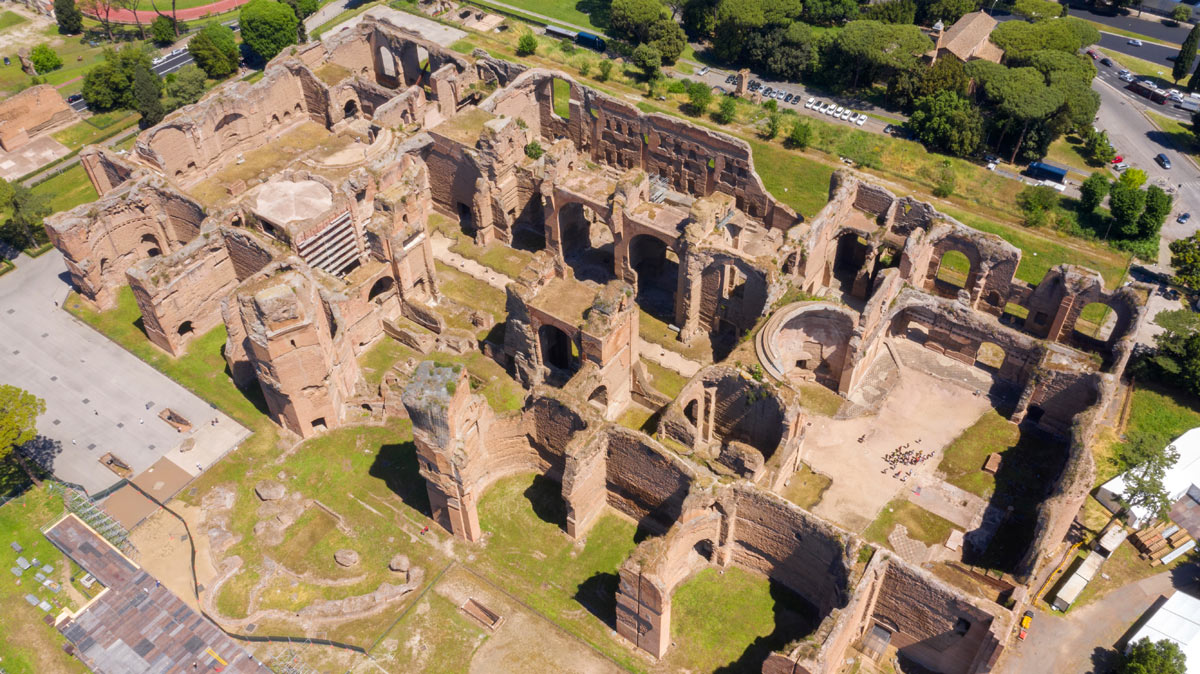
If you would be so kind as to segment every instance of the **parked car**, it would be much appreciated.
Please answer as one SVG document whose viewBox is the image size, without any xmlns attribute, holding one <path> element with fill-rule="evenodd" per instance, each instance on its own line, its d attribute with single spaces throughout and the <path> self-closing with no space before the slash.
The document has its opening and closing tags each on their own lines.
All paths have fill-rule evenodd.
<svg viewBox="0 0 1200 674">
<path fill-rule="evenodd" d="M 1114 164 L 1118 164 L 1123 162 L 1124 161 L 1123 156 L 1119 155 L 1117 155 L 1112 159 L 1111 163 Z"/>
<path fill-rule="evenodd" d="M 67 97 L 66 101 L 69 103 L 74 103 L 82 100 L 83 98 L 81 93 L 75 93 Z"/>
<path fill-rule="evenodd" d="M 1020 630 L 1018 636 L 1019 640 L 1025 640 L 1027 637 L 1028 631 L 1031 625 L 1034 615 L 1032 610 L 1027 610 L 1024 614 L 1020 622 Z"/>
<path fill-rule="evenodd" d="M 1135 39 L 1130 39 L 1127 41 L 1127 45 L 1139 47 L 1144 45 L 1141 40 Z"/>
<path fill-rule="evenodd" d="M 728 84 L 732 84 L 736 82 L 737 76 L 736 74 L 731 74 L 726 77 L 725 82 Z"/>
<path fill-rule="evenodd" d="M 1108 67 L 1112 67 L 1113 63 L 1111 59 L 1110 59 L 1106 57 L 1101 59 L 1100 58 L 1100 63 L 1105 66 Z"/>
<path fill-rule="evenodd" d="M 858 126 L 863 126 L 867 120 L 867 116 L 860 113 L 856 122 L 854 123 Z"/>
<path fill-rule="evenodd" d="M 1113 166 L 1114 170 L 1119 171 L 1117 172 L 1123 171 L 1129 168 L 1129 164 L 1123 161 L 1118 163 Z"/>
<path fill-rule="evenodd" d="M 1092 49 L 1087 49 L 1086 54 L 1094 60 L 1098 58 L 1098 55 L 1096 51 Z"/>
<path fill-rule="evenodd" d="M 843 106 L 837 105 L 833 114 L 835 117 L 840 116 L 844 110 Z"/>
<path fill-rule="evenodd" d="M 1182 224 L 1186 224 L 1190 220 L 1191 216 L 1190 212 L 1186 212 L 1177 217 L 1177 223 Z"/>
<path fill-rule="evenodd" d="M 11 61 L 9 57 L 8 56 L 4 56 L 3 58 L 3 62 L 5 66 L 7 66 L 11 65 Z"/>
<path fill-rule="evenodd" d="M 846 109 L 839 115 L 840 119 L 844 121 L 849 120 L 852 113 L 851 109 Z"/>
<path fill-rule="evenodd" d="M 815 97 L 810 97 L 806 102 L 804 107 L 807 109 L 811 109 L 815 106 L 816 101 Z"/>
<path fill-rule="evenodd" d="M 710 70 L 710 68 L 706 66 L 703 66 L 698 72 L 697 70 L 697 75 L 699 76 L 703 76 L 707 74 Z"/>
<path fill-rule="evenodd" d="M 1169 158 L 1163 153 L 1159 153 L 1155 158 L 1156 162 L 1165 169 L 1171 169 L 1171 162 Z"/>
</svg>

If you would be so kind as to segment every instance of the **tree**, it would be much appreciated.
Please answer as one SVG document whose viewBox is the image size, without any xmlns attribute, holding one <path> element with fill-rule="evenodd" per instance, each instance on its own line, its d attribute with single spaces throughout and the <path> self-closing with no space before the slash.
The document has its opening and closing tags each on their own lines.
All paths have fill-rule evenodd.
<svg viewBox="0 0 1200 674">
<path fill-rule="evenodd" d="M 1170 640 L 1164 639 L 1157 642 L 1150 642 L 1148 638 L 1144 638 L 1135 643 L 1123 659 L 1117 670 L 1117 674 L 1187 674 L 1187 660 L 1185 655 L 1178 645 Z"/>
<path fill-rule="evenodd" d="M 781 129 L 782 121 L 782 114 L 775 112 L 773 112 L 767 116 L 767 126 L 764 133 L 765 139 L 772 139 L 776 137 Z"/>
<path fill-rule="evenodd" d="M 210 78 L 221 79 L 233 73 L 238 68 L 239 56 L 235 36 L 230 28 L 219 23 L 209 23 L 188 42 L 188 49 L 198 65 Z"/>
<path fill-rule="evenodd" d="M 297 18 L 289 6 L 274 0 L 252 0 L 241 8 L 239 15 L 242 38 L 249 47 L 265 61 L 272 59 L 286 47 L 295 43 L 297 38 Z"/>
<path fill-rule="evenodd" d="M 43 220 L 52 212 L 47 198 L 19 184 L 6 185 L 5 194 L 7 198 L 0 202 L 0 206 L 8 207 L 10 215 L 0 231 L 0 237 L 14 247 L 20 249 L 35 248 L 48 242 L 48 237 L 43 226 Z"/>
<path fill-rule="evenodd" d="M 1092 213 L 1103 201 L 1109 192 L 1110 184 L 1106 175 L 1099 172 L 1093 172 L 1081 185 L 1081 197 L 1080 206 L 1084 213 Z"/>
<path fill-rule="evenodd" d="M 1024 187 L 1017 195 L 1017 202 L 1023 213 L 1026 226 L 1037 227 L 1045 225 L 1047 214 L 1059 203 L 1058 194 L 1052 187 L 1038 185 Z"/>
<path fill-rule="evenodd" d="M 947 26 L 951 25 L 963 16 L 978 9 L 979 5 L 978 0 L 936 0 L 926 5 L 917 18 L 918 22 L 928 24 L 941 20 Z"/>
<path fill-rule="evenodd" d="M 115 4 L 110 0 L 78 0 L 78 8 L 83 12 L 93 17 L 100 22 L 108 40 L 114 42 L 110 17 Z"/>
<path fill-rule="evenodd" d="M 1013 5 L 1013 9 L 1014 13 L 1024 16 L 1032 21 L 1038 21 L 1058 17 L 1060 14 L 1061 7 L 1058 3 L 1047 0 L 1016 0 Z"/>
<path fill-rule="evenodd" d="M 173 42 L 176 36 L 174 23 L 170 17 L 163 15 L 158 15 L 151 24 L 151 35 L 155 43 L 161 45 L 168 45 Z"/>
<path fill-rule="evenodd" d="M 736 99 L 732 96 L 721 96 L 717 111 L 713 115 L 714 120 L 721 124 L 729 124 L 734 120 L 737 110 Z"/>
<path fill-rule="evenodd" d="M 803 150 L 808 146 L 811 140 L 812 131 L 809 123 L 802 119 L 797 119 L 792 126 L 785 141 L 785 145 L 791 148 Z"/>
<path fill-rule="evenodd" d="M 318 9 L 317 0 L 280 0 L 285 4 L 289 6 L 297 19 L 297 43 L 304 43 L 308 41 L 304 20 Z"/>
<path fill-rule="evenodd" d="M 686 46 L 686 37 L 681 27 L 668 16 L 664 16 L 649 27 L 649 44 L 659 51 L 663 64 L 674 64 Z"/>
<path fill-rule="evenodd" d="M 967 156 L 974 152 L 983 138 L 983 122 L 981 116 L 973 104 L 952 91 L 942 91 L 930 96 L 925 96 L 917 100 L 915 110 L 910 117 L 909 126 L 922 142 L 937 150 L 959 156 Z"/>
<path fill-rule="evenodd" d="M 167 99 L 165 106 L 167 110 L 173 110 L 183 105 L 187 105 L 198 101 L 204 93 L 206 76 L 203 70 L 193 64 L 188 64 L 172 75 L 169 75 L 165 84 Z"/>
<path fill-rule="evenodd" d="M 144 65 L 140 65 L 134 72 L 133 85 L 133 92 L 135 108 L 141 115 L 141 125 L 145 128 L 157 124 L 165 114 L 161 99 L 162 89 L 162 80 Z"/>
<path fill-rule="evenodd" d="M 1152 184 L 1146 191 L 1145 204 L 1144 209 L 1139 217 L 1137 238 L 1144 240 L 1157 240 L 1160 231 L 1171 210 L 1173 202 L 1172 197 L 1159 187 Z"/>
<path fill-rule="evenodd" d="M 884 24 L 877 21 L 850 21 L 836 37 L 835 42 L 842 64 L 854 71 L 852 88 L 858 88 L 860 76 L 865 72 L 869 75 L 866 84 L 872 84 L 877 75 L 884 76 L 897 71 L 915 69 L 920 56 L 933 48 L 933 42 L 915 26 L 907 25 Z"/>
<path fill-rule="evenodd" d="M 1002 22 L 991 34 L 990 39 L 998 46 L 1005 50 L 1006 63 L 1019 65 L 1025 63 L 1027 58 L 1034 52 L 1048 49 L 1074 53 L 1083 47 L 1099 41 L 1099 31 L 1093 26 L 1073 17 L 1049 19 L 1033 23 L 1017 21 Z"/>
<path fill-rule="evenodd" d="M 642 44 L 635 48 L 632 54 L 632 60 L 635 66 L 642 70 L 645 79 L 648 81 L 655 79 L 658 75 L 662 64 L 662 59 L 661 55 L 656 48 L 648 44 Z"/>
<path fill-rule="evenodd" d="M 840 24 L 855 17 L 858 13 L 858 3 L 854 0 L 804 0 L 802 15 L 806 22 L 818 25 L 829 25 Z"/>
<path fill-rule="evenodd" d="M 1132 189 L 1138 189 L 1147 181 L 1147 175 L 1144 170 L 1133 168 L 1129 168 L 1124 171 L 1118 179 L 1118 183 Z"/>
<path fill-rule="evenodd" d="M 532 32 L 525 32 L 519 39 L 516 53 L 519 56 L 530 56 L 536 52 L 538 45 L 538 41 Z"/>
<path fill-rule="evenodd" d="M 598 75 L 597 80 L 603 82 L 609 79 L 613 66 L 613 62 L 608 59 L 603 59 L 598 66 Z"/>
<path fill-rule="evenodd" d="M 149 70 L 153 64 L 151 56 L 144 49 L 131 45 L 126 45 L 117 52 L 107 48 L 104 52 L 104 61 L 87 72 L 84 77 L 82 93 L 90 108 L 97 111 L 103 111 L 117 108 L 136 109 L 133 93 L 133 80 L 135 72 L 140 65 Z"/>
<path fill-rule="evenodd" d="M 82 31 L 82 14 L 76 5 L 75 0 L 55 0 L 54 5 L 54 11 L 60 34 L 76 35 Z"/>
<path fill-rule="evenodd" d="M 1111 188 L 1109 200 L 1109 208 L 1124 237 L 1132 239 L 1137 237 L 1138 229 L 1138 219 L 1144 209 L 1146 197 L 1146 192 L 1118 181 Z"/>
<path fill-rule="evenodd" d="M 1195 59 L 1198 45 L 1200 45 L 1200 24 L 1190 30 L 1174 62 L 1172 70 L 1172 78 L 1176 84 L 1187 75 Z M 1188 10 L 1187 6 L 1180 4 L 1179 8 Z"/>
<path fill-rule="evenodd" d="M 123 9 L 129 12 L 133 15 L 141 39 L 145 41 L 146 37 L 145 29 L 140 20 L 140 15 L 137 10 L 141 0 L 108 0 L 118 8 Z"/>
<path fill-rule="evenodd" d="M 44 74 L 57 69 L 63 65 L 62 59 L 59 56 L 48 44 L 43 43 L 36 46 L 31 51 L 30 58 L 38 74 Z"/>
<path fill-rule="evenodd" d="M 669 13 L 659 0 L 613 0 L 610 6 L 610 27 L 615 36 L 624 38 L 635 44 L 642 44 L 650 41 L 649 32 L 651 26 L 657 23 L 660 18 L 665 16 L 670 20 Z"/>
<path fill-rule="evenodd" d="M 1187 5 L 1180 3 L 1172 10 L 1171 19 L 1177 23 L 1187 21 L 1191 15 L 1191 10 Z"/>
<path fill-rule="evenodd" d="M 953 194 L 956 187 L 956 175 L 954 172 L 949 160 L 945 160 L 938 176 L 936 183 L 932 192 L 934 196 L 941 198 L 946 198 Z"/>
<path fill-rule="evenodd" d="M 1087 136 L 1084 147 L 1085 152 L 1092 162 L 1101 165 L 1106 165 L 1112 161 L 1116 156 L 1116 152 L 1108 138 L 1106 131 L 1095 132 L 1091 131 Z M 1092 127 L 1085 127 L 1090 130 Z"/>
<path fill-rule="evenodd" d="M 687 94 L 689 102 L 688 107 L 688 115 L 697 116 L 704 114 L 707 110 L 712 100 L 712 92 L 709 86 L 699 81 L 688 84 Z"/>
<path fill-rule="evenodd" d="M 888 0 L 888 1 L 868 6 L 861 14 L 863 19 L 876 20 L 884 23 L 903 24 L 912 24 L 916 22 L 917 5 L 914 0 Z"/>
<path fill-rule="evenodd" d="M 1196 290 L 1200 290 L 1200 231 L 1186 238 L 1177 240 L 1169 244 L 1169 249 L 1171 253 L 1171 267 L 1176 271 L 1172 282 Z"/>
<path fill-rule="evenodd" d="M 1179 459 L 1178 451 L 1167 440 L 1156 433 L 1131 434 L 1128 442 L 1118 449 L 1117 459 L 1119 463 L 1130 467 L 1123 475 L 1124 489 L 1117 499 L 1125 511 L 1138 510 L 1146 512 L 1155 519 L 1165 519 L 1171 506 L 1171 501 L 1162 481 L 1166 473 Z"/>
<path fill-rule="evenodd" d="M 0 384 L 0 461 L 14 456 L 35 484 L 39 483 L 36 475 L 14 450 L 34 439 L 37 435 L 36 423 L 38 417 L 45 412 L 46 407 L 43 400 L 15 386 Z"/>
</svg>

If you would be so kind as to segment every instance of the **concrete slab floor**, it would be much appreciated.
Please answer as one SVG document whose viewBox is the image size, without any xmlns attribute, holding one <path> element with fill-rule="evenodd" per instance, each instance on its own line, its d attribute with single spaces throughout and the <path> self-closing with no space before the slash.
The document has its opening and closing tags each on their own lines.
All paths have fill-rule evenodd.
<svg viewBox="0 0 1200 674">
<path fill-rule="evenodd" d="M 62 480 L 77 483 L 94 493 L 114 484 L 121 478 L 98 462 L 109 451 L 130 466 L 135 476 L 166 455 L 194 477 L 240 443 L 250 431 L 60 308 L 69 291 L 62 255 L 54 250 L 35 259 L 19 257 L 16 269 L 0 278 L 0 382 L 22 387 L 46 401 L 47 411 L 38 419 L 38 428 L 45 440 L 42 461 Z M 157 416 L 167 406 L 191 421 L 194 430 L 181 434 Z M 195 448 L 181 453 L 178 447 L 188 436 L 195 440 Z"/>
</svg>

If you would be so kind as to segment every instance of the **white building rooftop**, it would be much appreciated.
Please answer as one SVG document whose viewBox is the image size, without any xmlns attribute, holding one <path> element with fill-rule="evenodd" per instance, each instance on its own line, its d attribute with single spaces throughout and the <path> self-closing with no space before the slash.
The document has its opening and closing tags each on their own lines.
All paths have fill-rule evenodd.
<svg viewBox="0 0 1200 674">
<path fill-rule="evenodd" d="M 1186 656 L 1188 674 L 1200 674 L 1200 600 L 1183 592 L 1177 591 L 1166 603 L 1156 610 L 1143 627 L 1139 629 L 1129 641 L 1131 645 L 1147 637 L 1152 643 L 1166 639 L 1177 643 Z"/>
</svg>

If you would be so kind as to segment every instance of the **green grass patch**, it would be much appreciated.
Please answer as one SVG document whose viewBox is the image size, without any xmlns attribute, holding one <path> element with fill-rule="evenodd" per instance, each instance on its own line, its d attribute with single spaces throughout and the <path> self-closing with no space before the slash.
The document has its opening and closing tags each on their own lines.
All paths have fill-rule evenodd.
<svg viewBox="0 0 1200 674">
<path fill-rule="evenodd" d="M 388 671 L 419 671 L 429 674 L 455 674 L 469 671 L 473 653 L 488 636 L 481 627 L 462 612 L 458 605 L 441 595 L 436 588 L 445 585 L 445 580 L 422 597 L 381 641 L 371 654 L 374 661 L 381 662 Z"/>
<path fill-rule="evenodd" d="M 1049 269 L 1061 263 L 1074 264 L 1094 269 L 1102 275 L 1106 288 L 1113 289 L 1118 287 L 1123 280 L 1131 255 L 1088 242 L 1037 230 L 1031 230 L 995 222 L 953 207 L 941 206 L 942 211 L 963 223 L 978 230 L 995 234 L 1022 250 L 1022 257 L 1015 276 L 1019 279 L 1035 285 L 1039 283 Z"/>
<path fill-rule="evenodd" d="M 834 168 L 809 159 L 780 145 L 757 140 L 748 140 L 752 150 L 754 162 L 766 189 L 779 200 L 795 210 L 806 218 L 814 217 L 827 202 L 830 181 Z"/>
<path fill-rule="evenodd" d="M 782 492 L 782 496 L 800 507 L 810 510 L 817 505 L 832 482 L 831 478 L 814 472 L 805 464 L 801 464 L 799 469 L 793 474 L 788 484 Z"/>
<path fill-rule="evenodd" d="M 325 32 L 335 27 L 339 24 L 364 12 L 371 8 L 383 4 L 377 0 L 377 1 L 365 3 L 344 11 L 335 16 L 334 18 L 319 26 L 309 33 L 310 40 L 316 40 Z"/>
<path fill-rule="evenodd" d="M 735 566 L 718 573 L 717 569 L 707 568 L 677 587 L 672 602 L 672 633 L 673 647 L 666 658 L 672 671 L 715 672 L 757 671 L 769 653 L 806 634 L 811 629 L 810 608 L 792 593 L 766 579 Z"/>
<path fill-rule="evenodd" d="M 862 534 L 865 539 L 889 548 L 887 537 L 898 523 L 907 527 L 909 537 L 929 545 L 939 545 L 945 542 L 951 531 L 957 528 L 953 523 L 904 499 L 900 498 L 892 501 L 883 507 L 875 521 L 870 524 Z"/>
<path fill-rule="evenodd" d="M 84 120 L 51 134 L 53 138 L 68 148 L 73 150 L 81 148 L 87 145 L 96 143 L 117 133 L 122 130 L 136 124 L 139 118 L 137 114 L 124 111 L 91 118 Z M 96 123 L 98 118 L 103 123 Z"/>
<path fill-rule="evenodd" d="M 1102 167 L 1090 165 L 1087 157 L 1084 156 L 1084 142 L 1076 135 L 1063 135 L 1050 145 L 1045 159 L 1059 165 L 1065 166 L 1075 174 L 1075 178 L 1081 181 L 1086 179 L 1093 171 L 1102 170 Z"/>
<path fill-rule="evenodd" d="M 712 360 L 712 348 L 707 334 L 700 334 L 695 337 L 692 344 L 688 345 L 678 340 L 678 332 L 671 329 L 667 323 L 639 308 L 639 336 L 643 339 L 667 349 L 681 354 L 690 359 L 700 362 L 707 362 Z"/>
<path fill-rule="evenodd" d="M 647 433 L 652 433 L 653 429 L 650 425 L 651 420 L 655 418 L 655 413 L 648 409 L 636 404 L 631 404 L 616 422 L 621 425 L 636 431 L 643 431 Z"/>
<path fill-rule="evenodd" d="M 43 182 L 33 186 L 32 191 L 48 198 L 51 209 L 54 213 L 65 211 L 85 203 L 89 203 L 96 200 L 99 196 L 92 185 L 82 165 L 78 163 Z"/>
<path fill-rule="evenodd" d="M 834 416 L 845 401 L 836 393 L 823 385 L 812 382 L 803 382 L 795 384 L 801 391 L 800 402 L 805 409 L 818 415 L 830 417 Z"/>
<path fill-rule="evenodd" d="M 549 478 L 527 474 L 500 479 L 481 496 L 478 509 L 481 527 L 490 538 L 485 548 L 477 553 L 477 565 L 484 574 L 551 620 L 615 660 L 626 668 L 640 671 L 646 668 L 626 645 L 612 636 L 618 582 L 617 569 L 634 549 L 635 524 L 611 513 L 603 513 L 593 526 L 582 546 L 577 545 L 562 532 L 567 518 L 560 485 Z"/>
<path fill-rule="evenodd" d="M 687 382 L 688 378 L 677 372 L 643 357 L 642 362 L 651 378 L 651 385 L 660 392 L 671 398 L 676 397 Z"/>
<path fill-rule="evenodd" d="M 0 14 L 0 31 L 25 23 L 27 19 L 16 13 L 11 11 L 5 11 Z"/>
<path fill-rule="evenodd" d="M 372 390 L 379 386 L 384 376 L 395 362 L 420 355 L 418 353 L 389 337 L 385 336 L 359 357 L 359 364 L 365 380 Z"/>
<path fill-rule="evenodd" d="M 0 662 L 7 674 L 80 673 L 89 671 L 79 660 L 63 652 L 64 639 L 53 627 L 41 621 L 47 615 L 54 616 L 64 607 L 77 608 L 88 599 L 80 594 L 72 601 L 75 591 L 66 587 L 80 570 L 43 536 L 40 529 L 50 523 L 64 512 L 61 499 L 42 488 L 35 488 L 0 507 L 0 531 L 4 531 L 4 541 L 0 548 L 0 566 L 4 569 L 5 579 L 0 582 L 0 609 L 5 617 L 0 622 Z M 19 585 L 7 569 L 16 567 L 17 556 L 55 566 L 49 577 L 65 587 L 60 593 L 54 593 L 34 582 L 32 570 L 26 570 Z M 27 593 L 53 604 L 48 614 L 23 600 Z M 25 549 L 19 555 L 9 546 L 8 542 L 16 542 Z"/>
<path fill-rule="evenodd" d="M 1189 154 L 1200 154 L 1200 145 L 1197 141 L 1193 125 L 1183 123 L 1152 111 L 1146 111 L 1147 116 L 1167 135 L 1170 141 L 1179 151 Z"/>
<path fill-rule="evenodd" d="M 518 6 L 529 14 L 529 20 L 539 23 L 545 22 L 531 14 L 538 14 L 555 19 L 563 23 L 584 28 L 592 32 L 603 33 L 607 24 L 607 11 L 608 3 L 592 3 L 598 9 L 590 13 L 580 10 L 586 4 L 575 0 L 522 0 L 518 3 L 506 3 Z M 485 1 L 471 0 L 471 4 L 475 4 L 486 8 L 494 8 L 505 15 L 515 14 L 509 9 L 492 5 Z"/>
<path fill-rule="evenodd" d="M 938 468 L 949 483 L 984 498 L 990 496 L 995 487 L 995 477 L 982 470 L 983 464 L 991 453 L 1004 453 L 1016 446 L 1021 439 L 1020 428 L 994 410 L 988 410 L 945 449 Z"/>
<path fill-rule="evenodd" d="M 553 81 L 553 90 L 552 94 L 553 102 L 553 110 L 555 114 L 564 119 L 570 119 L 570 113 L 569 101 L 570 97 L 570 84 L 564 80 L 555 78 Z"/>
</svg>

